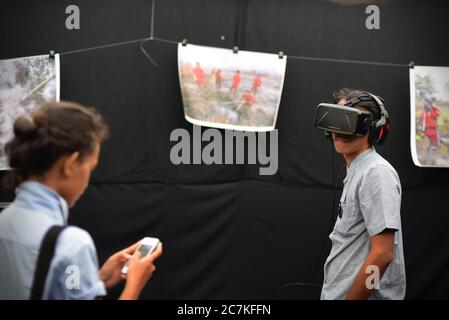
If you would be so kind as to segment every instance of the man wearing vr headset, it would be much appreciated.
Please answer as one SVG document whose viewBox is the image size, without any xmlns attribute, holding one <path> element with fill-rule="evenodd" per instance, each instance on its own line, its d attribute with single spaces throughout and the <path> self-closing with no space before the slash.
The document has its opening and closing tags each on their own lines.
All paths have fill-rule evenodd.
<svg viewBox="0 0 449 320">
<path fill-rule="evenodd" d="M 330 237 L 332 241 L 332 248 L 324 267 L 324 281 L 320 299 L 404 299 L 406 284 L 400 213 L 401 195 L 401 184 L 395 169 L 375 151 L 374 146 L 384 143 L 390 128 L 390 121 L 381 98 L 364 91 L 348 89 L 342 89 L 334 94 L 334 104 L 320 104 L 317 108 L 314 126 L 325 131 L 327 136 L 332 140 L 335 150 L 345 158 L 347 172 L 340 201 L 338 217 Z"/>
</svg>

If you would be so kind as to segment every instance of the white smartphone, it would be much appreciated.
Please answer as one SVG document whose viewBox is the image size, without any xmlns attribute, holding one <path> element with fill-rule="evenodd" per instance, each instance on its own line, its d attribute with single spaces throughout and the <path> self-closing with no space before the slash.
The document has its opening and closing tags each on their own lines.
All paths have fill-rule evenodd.
<svg viewBox="0 0 449 320">
<path fill-rule="evenodd" d="M 136 248 L 136 253 L 138 250 L 141 254 L 140 260 L 141 259 L 150 254 L 155 250 L 160 241 L 158 238 L 150 237 L 144 237 L 146 238 L 142 239 L 137 249 Z M 131 262 L 131 258 L 127 263 L 122 269 L 121 271 L 123 274 L 127 274 L 128 270 L 129 263 Z"/>
</svg>

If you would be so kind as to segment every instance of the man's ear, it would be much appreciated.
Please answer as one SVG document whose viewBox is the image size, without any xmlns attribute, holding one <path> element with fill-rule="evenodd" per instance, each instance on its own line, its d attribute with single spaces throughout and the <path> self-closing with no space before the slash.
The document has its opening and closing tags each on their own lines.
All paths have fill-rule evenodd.
<svg viewBox="0 0 449 320">
<path fill-rule="evenodd" d="M 76 168 L 79 164 L 79 152 L 77 151 L 65 156 L 62 160 L 62 174 L 66 177 L 71 177 L 74 173 Z"/>
</svg>

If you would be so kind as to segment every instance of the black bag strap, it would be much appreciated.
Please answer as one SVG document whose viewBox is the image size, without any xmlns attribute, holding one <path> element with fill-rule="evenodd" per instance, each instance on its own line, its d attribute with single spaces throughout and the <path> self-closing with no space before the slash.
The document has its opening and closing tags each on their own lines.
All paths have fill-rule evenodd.
<svg viewBox="0 0 449 320">
<path fill-rule="evenodd" d="M 32 287 L 30 299 L 33 300 L 41 300 L 43 293 L 47 276 L 51 262 L 53 257 L 56 244 L 59 234 L 64 230 L 65 226 L 54 225 L 47 231 L 42 241 L 40 248 Z"/>
</svg>

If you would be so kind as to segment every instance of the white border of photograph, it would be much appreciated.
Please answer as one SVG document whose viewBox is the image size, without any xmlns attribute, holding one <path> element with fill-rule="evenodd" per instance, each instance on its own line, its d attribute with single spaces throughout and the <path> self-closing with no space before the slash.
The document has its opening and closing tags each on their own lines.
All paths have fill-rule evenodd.
<svg viewBox="0 0 449 320">
<path fill-rule="evenodd" d="M 409 71 L 410 93 L 410 143 L 412 159 L 415 165 L 419 167 L 424 167 L 419 161 L 416 148 L 416 98 L 415 75 L 415 69 L 411 67 Z"/>
</svg>

